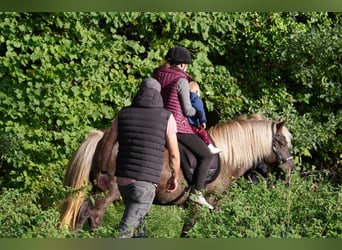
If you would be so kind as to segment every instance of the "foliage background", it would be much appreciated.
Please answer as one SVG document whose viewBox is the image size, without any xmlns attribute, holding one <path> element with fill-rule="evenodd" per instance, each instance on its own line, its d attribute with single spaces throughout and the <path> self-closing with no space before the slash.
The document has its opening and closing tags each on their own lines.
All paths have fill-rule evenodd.
<svg viewBox="0 0 342 250">
<path fill-rule="evenodd" d="M 260 113 L 271 119 L 287 119 L 287 126 L 293 135 L 293 153 L 300 179 L 314 185 L 325 185 L 319 189 L 334 195 L 335 199 L 326 199 L 326 207 L 336 208 L 335 215 L 340 212 L 341 158 L 341 101 L 342 97 L 341 76 L 342 46 L 341 13 L 305 13 L 289 12 L 281 13 L 167 12 L 152 13 L 130 12 L 111 13 L 103 12 L 76 13 L 72 12 L 37 13 L 1 13 L 0 32 L 0 174 L 1 196 L 4 211 L 2 237 L 51 237 L 66 236 L 61 232 L 51 230 L 58 217 L 58 206 L 66 191 L 61 187 L 67 162 L 89 130 L 107 128 L 119 110 L 129 104 L 141 79 L 151 75 L 153 69 L 162 63 L 164 54 L 172 46 L 180 44 L 190 49 L 194 59 L 189 71 L 202 86 L 205 101 L 209 114 L 210 125 L 232 119 L 236 116 Z M 310 228 L 309 233 L 299 234 L 297 230 L 292 234 L 279 235 L 279 237 L 304 236 L 310 237 L 341 236 L 341 224 L 336 224 L 333 232 L 317 234 Z M 237 237 L 276 237 L 263 232 L 256 235 L 246 235 L 246 231 Z M 274 207 L 279 207 L 281 203 L 274 201 Z M 213 237 L 210 232 L 201 237 Z M 307 214 L 305 218 L 312 218 L 317 216 Z M 46 227 L 42 227 L 42 221 L 47 221 Z M 316 204 L 303 202 L 310 207 Z M 14 201 L 21 201 L 12 208 Z M 7 211 L 16 211 L 11 216 Z"/>
</svg>

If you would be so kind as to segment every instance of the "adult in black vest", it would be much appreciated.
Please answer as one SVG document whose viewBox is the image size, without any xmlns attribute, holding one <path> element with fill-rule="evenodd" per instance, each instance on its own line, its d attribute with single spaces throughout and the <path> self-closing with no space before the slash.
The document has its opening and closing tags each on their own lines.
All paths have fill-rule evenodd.
<svg viewBox="0 0 342 250">
<path fill-rule="evenodd" d="M 177 126 L 173 115 L 163 107 L 163 101 L 160 93 L 161 87 L 158 81 L 153 78 L 146 78 L 141 83 L 138 93 L 134 98 L 131 105 L 122 109 L 113 123 L 114 138 L 119 142 L 116 171 L 117 181 L 119 189 L 125 204 L 125 210 L 119 226 L 119 237 L 124 238 L 135 237 L 134 233 L 143 224 L 145 217 L 152 205 L 155 195 L 156 188 L 159 183 L 163 164 L 163 158 L 165 147 L 169 150 L 170 165 L 173 169 L 173 174 L 169 179 L 167 183 L 167 192 L 173 192 L 177 187 L 177 181 L 180 169 L 180 159 L 177 138 Z"/>
</svg>

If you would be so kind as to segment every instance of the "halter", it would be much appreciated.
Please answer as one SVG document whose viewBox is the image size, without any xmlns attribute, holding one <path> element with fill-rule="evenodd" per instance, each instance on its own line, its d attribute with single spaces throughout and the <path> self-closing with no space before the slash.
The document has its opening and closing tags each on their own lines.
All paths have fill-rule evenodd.
<svg viewBox="0 0 342 250">
<path fill-rule="evenodd" d="M 275 143 L 276 143 L 275 136 L 273 136 L 272 143 L 272 148 L 274 155 L 275 153 L 276 159 L 277 161 L 279 165 L 280 165 L 284 164 L 290 160 L 294 159 L 293 158 L 292 156 L 285 158 L 287 159 L 282 159 L 278 151 L 277 150 Z"/>
<path fill-rule="evenodd" d="M 273 127 L 275 123 L 276 122 L 272 122 L 272 149 L 274 154 L 275 154 L 277 162 L 280 165 L 285 164 L 287 162 L 293 159 L 293 157 L 292 156 L 285 158 L 287 159 L 282 159 L 278 151 L 277 152 L 276 141 L 276 135 L 274 134 Z"/>
</svg>

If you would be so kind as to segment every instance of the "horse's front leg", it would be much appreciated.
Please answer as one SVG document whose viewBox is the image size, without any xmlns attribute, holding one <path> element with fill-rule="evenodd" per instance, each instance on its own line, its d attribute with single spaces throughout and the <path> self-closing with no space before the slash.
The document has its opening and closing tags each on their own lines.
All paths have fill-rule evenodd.
<svg viewBox="0 0 342 250">
<path fill-rule="evenodd" d="M 195 225 L 197 219 L 199 215 L 199 205 L 195 203 L 191 204 L 190 203 L 189 210 L 189 216 L 187 220 L 187 221 L 184 222 L 181 234 L 181 238 L 186 238 L 188 233 Z"/>
</svg>

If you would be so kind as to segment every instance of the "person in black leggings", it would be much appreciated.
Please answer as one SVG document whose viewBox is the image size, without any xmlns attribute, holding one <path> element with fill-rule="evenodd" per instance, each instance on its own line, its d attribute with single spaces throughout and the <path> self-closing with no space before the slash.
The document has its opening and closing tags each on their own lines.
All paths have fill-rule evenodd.
<svg viewBox="0 0 342 250">
<path fill-rule="evenodd" d="M 194 133 L 188 121 L 188 117 L 196 116 L 196 110 L 192 107 L 189 94 L 190 90 L 189 83 L 192 79 L 190 75 L 186 73 L 187 65 L 191 63 L 191 54 L 187 49 L 181 46 L 175 46 L 168 51 L 165 57 L 166 63 L 154 70 L 153 77 L 159 81 L 161 85 L 161 93 L 164 103 L 164 107 L 172 113 L 175 118 L 177 125 L 177 137 L 178 141 L 189 149 L 196 156 L 198 163 L 194 173 L 194 189 L 190 196 L 191 200 L 209 208 L 213 210 L 213 206 L 206 201 L 201 191 L 205 188 L 205 180 L 210 166 L 214 158 L 208 147 L 203 140 Z"/>
</svg>

